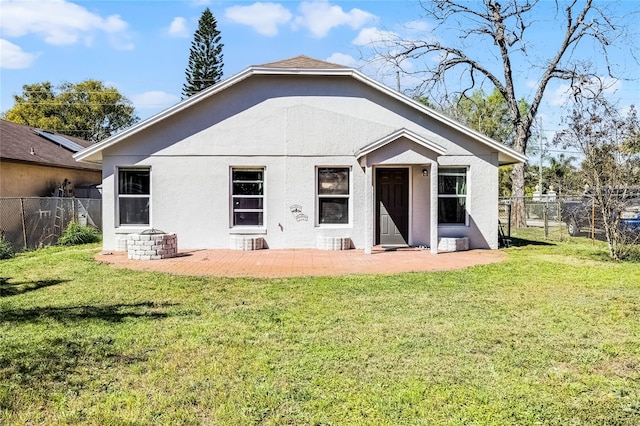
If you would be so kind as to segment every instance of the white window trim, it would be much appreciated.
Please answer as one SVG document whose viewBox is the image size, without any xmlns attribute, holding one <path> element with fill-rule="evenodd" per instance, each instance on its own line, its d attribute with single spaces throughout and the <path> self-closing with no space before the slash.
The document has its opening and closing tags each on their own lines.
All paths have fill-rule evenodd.
<svg viewBox="0 0 640 426">
<path fill-rule="evenodd" d="M 314 170 L 315 177 L 314 178 L 315 209 L 315 226 L 321 228 L 333 228 L 331 229 L 349 228 L 353 228 L 353 171 L 352 166 L 340 165 L 317 165 Z M 324 168 L 347 169 L 349 178 L 349 195 L 334 194 L 323 196 L 318 193 L 319 173 L 319 169 Z M 320 223 L 320 204 L 319 200 L 324 197 L 325 198 L 348 198 L 348 223 L 344 224 L 334 224 Z"/>
<path fill-rule="evenodd" d="M 239 166 L 235 165 L 229 167 L 229 227 L 231 233 L 245 233 L 249 234 L 256 233 L 266 233 L 267 211 L 267 186 L 266 182 L 267 176 L 267 167 L 262 165 L 249 165 Z M 262 225 L 234 225 L 234 214 L 233 173 L 234 170 L 251 170 L 255 171 L 260 170 L 263 172 L 263 177 L 262 181 L 263 185 L 263 192 L 262 196 L 242 196 L 245 198 L 262 198 L 263 202 L 262 215 Z"/>
<path fill-rule="evenodd" d="M 469 176 L 470 166 L 448 165 L 438 165 L 438 180 L 442 169 L 460 169 L 465 170 L 465 174 L 466 194 L 464 194 L 465 202 L 465 223 L 440 223 L 438 220 L 438 228 L 447 228 L 449 227 L 454 228 L 469 227 L 470 222 L 469 219 L 469 207 L 470 195 Z M 440 198 L 453 198 L 457 199 L 463 197 L 459 195 L 447 194 L 442 194 L 442 195 L 438 192 L 437 196 L 439 204 Z M 439 188 L 439 182 L 438 184 L 438 190 Z"/>
<path fill-rule="evenodd" d="M 153 195 L 152 167 L 143 165 L 127 165 L 123 166 L 115 166 L 115 184 L 114 188 L 115 206 L 115 215 L 114 220 L 116 229 L 119 228 L 127 231 L 127 233 L 132 232 L 138 232 L 138 230 L 146 230 L 152 227 L 152 193 Z M 140 194 L 119 194 L 120 178 L 120 170 L 144 170 L 149 172 L 149 193 L 148 197 L 149 211 L 149 219 L 147 224 L 120 224 L 120 198 L 143 198 Z"/>
</svg>

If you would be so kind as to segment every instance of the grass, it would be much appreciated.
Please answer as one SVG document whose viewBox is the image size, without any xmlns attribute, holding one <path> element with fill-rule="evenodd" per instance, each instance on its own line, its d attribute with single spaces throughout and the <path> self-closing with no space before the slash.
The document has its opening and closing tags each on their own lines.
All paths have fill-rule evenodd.
<svg viewBox="0 0 640 426">
<path fill-rule="evenodd" d="M 634 425 L 640 422 L 640 263 L 610 263 L 604 244 L 580 238 L 558 243 L 532 243 L 533 235 L 521 234 L 505 262 L 458 271 L 330 278 L 264 279 L 220 279 L 117 270 L 93 261 L 98 246 L 54 247 L 23 254 L 0 263 L 0 424 L 320 424 L 452 424 L 543 424 L 572 425 L 587 424 Z"/>
</svg>

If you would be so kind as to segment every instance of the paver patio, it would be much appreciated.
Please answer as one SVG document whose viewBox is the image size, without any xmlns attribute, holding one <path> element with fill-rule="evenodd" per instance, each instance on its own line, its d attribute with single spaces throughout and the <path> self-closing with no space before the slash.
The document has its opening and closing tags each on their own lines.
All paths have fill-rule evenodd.
<svg viewBox="0 0 640 426">
<path fill-rule="evenodd" d="M 177 257 L 159 260 L 128 260 L 126 252 L 101 252 L 95 258 L 118 268 L 163 272 L 179 275 L 200 275 L 226 277 L 250 277 L 275 278 L 301 276 L 334 276 L 354 274 L 386 274 L 406 272 L 451 270 L 499 262 L 508 257 L 505 252 L 498 250 L 475 250 L 446 253 L 435 255 L 426 250 L 410 249 L 391 251 L 376 248 L 369 256 L 362 250 L 330 251 L 310 249 L 277 250 L 273 249 L 250 251 L 226 250 L 192 250 L 180 251 Z"/>
</svg>

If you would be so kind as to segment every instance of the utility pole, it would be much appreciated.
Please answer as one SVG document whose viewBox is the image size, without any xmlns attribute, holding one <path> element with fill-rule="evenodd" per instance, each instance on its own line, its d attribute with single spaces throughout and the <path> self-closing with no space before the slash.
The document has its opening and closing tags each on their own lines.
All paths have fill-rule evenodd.
<svg viewBox="0 0 640 426">
<path fill-rule="evenodd" d="M 543 180 L 542 176 L 543 158 L 544 151 L 543 148 L 542 127 L 540 118 L 538 118 L 538 125 L 539 129 L 538 133 L 539 145 L 539 179 L 538 186 L 540 194 L 541 196 L 542 194 L 543 188 L 542 186 Z"/>
</svg>

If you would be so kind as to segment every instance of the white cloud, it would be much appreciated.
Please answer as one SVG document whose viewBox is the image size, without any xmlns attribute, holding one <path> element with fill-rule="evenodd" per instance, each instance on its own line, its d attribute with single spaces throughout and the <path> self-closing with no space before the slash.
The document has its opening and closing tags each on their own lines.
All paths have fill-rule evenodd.
<svg viewBox="0 0 640 426">
<path fill-rule="evenodd" d="M 402 62 L 402 69 L 405 71 L 398 74 L 399 68 L 395 65 L 391 63 L 383 57 L 379 55 L 374 56 L 366 60 L 357 59 L 348 54 L 336 52 L 326 59 L 326 61 L 357 69 L 366 75 L 387 86 L 393 89 L 397 89 L 399 80 L 401 91 L 405 92 L 409 92 L 421 83 L 420 79 L 409 74 L 415 69 L 414 64 L 406 60 Z"/>
<path fill-rule="evenodd" d="M 370 46 L 372 47 L 380 45 L 389 45 L 391 41 L 398 39 L 398 34 L 390 31 L 382 30 L 378 29 L 374 27 L 368 27 L 362 29 L 354 40 L 352 40 L 352 44 L 359 46 Z"/>
<path fill-rule="evenodd" d="M 329 1 L 321 0 L 322 1 L 304 2 L 300 3 L 299 10 L 302 15 L 295 18 L 295 28 L 300 27 L 307 28 L 314 37 L 321 38 L 325 37 L 331 29 L 339 26 L 346 25 L 355 30 L 376 19 L 375 15 L 357 8 L 352 9 L 347 13 L 339 6 L 330 4 Z"/>
<path fill-rule="evenodd" d="M 187 20 L 183 17 L 175 17 L 172 21 L 168 29 L 168 34 L 175 37 L 189 37 L 189 31 L 187 27 Z"/>
<path fill-rule="evenodd" d="M 413 20 L 403 24 L 404 29 L 408 32 L 417 32 L 422 36 L 425 32 L 430 32 L 433 30 L 433 26 L 427 22 L 423 20 Z"/>
<path fill-rule="evenodd" d="M 602 80 L 604 93 L 608 95 L 614 94 L 620 92 L 622 89 L 622 81 L 618 79 L 608 77 L 604 77 Z"/>
<path fill-rule="evenodd" d="M 287 23 L 292 19 L 292 15 L 290 11 L 280 4 L 257 2 L 248 6 L 233 6 L 225 9 L 225 17 L 233 22 L 243 24 L 251 27 L 257 32 L 262 35 L 269 36 L 275 36 L 278 32 L 278 26 Z"/>
<path fill-rule="evenodd" d="M 111 42 L 118 48 L 129 49 L 133 47 L 128 41 L 127 29 L 129 25 L 118 15 L 111 15 L 105 18 L 90 12 L 82 6 L 63 0 L 35 2 L 2 2 L 2 17 L 0 21 L 0 26 L 4 35 L 8 37 L 19 37 L 30 34 L 36 34 L 44 39 L 46 43 L 53 45 L 64 45 L 75 44 L 82 40 L 89 45 L 96 31 L 100 31 L 110 35 Z"/>
<path fill-rule="evenodd" d="M 560 84 L 557 88 L 550 93 L 549 104 L 552 106 L 561 106 L 565 105 L 568 101 L 571 94 L 571 88 L 569 84 Z"/>
<path fill-rule="evenodd" d="M 0 68 L 7 69 L 24 69 L 30 67 L 31 65 L 38 55 L 30 53 L 24 52 L 21 47 L 1 38 L 0 41 Z"/>
<path fill-rule="evenodd" d="M 608 77 L 601 77 L 583 85 L 583 92 L 588 95 L 589 92 L 594 93 L 602 92 L 606 96 L 618 93 L 622 88 L 622 81 L 620 80 Z M 550 93 L 548 103 L 552 106 L 564 106 L 569 102 L 573 92 L 571 85 L 568 83 L 560 83 L 557 88 Z"/>
<path fill-rule="evenodd" d="M 632 110 L 632 105 L 625 105 L 619 109 L 619 111 L 622 117 L 628 117 L 630 113 Z"/>
<path fill-rule="evenodd" d="M 180 101 L 180 97 L 172 94 L 160 91 L 149 91 L 131 96 L 131 100 L 136 109 L 144 110 L 145 109 L 164 109 L 173 105 Z"/>
<path fill-rule="evenodd" d="M 327 62 L 329 62 L 346 66 L 356 68 L 360 65 L 358 60 L 357 60 L 350 55 L 336 52 L 326 59 Z"/>
</svg>

